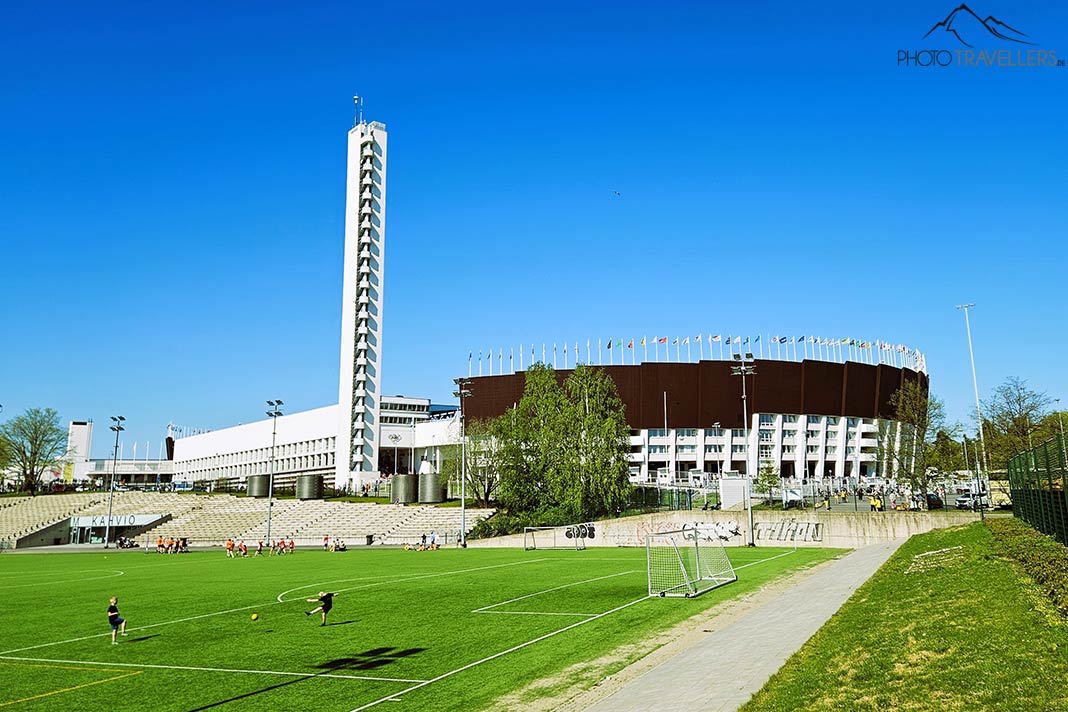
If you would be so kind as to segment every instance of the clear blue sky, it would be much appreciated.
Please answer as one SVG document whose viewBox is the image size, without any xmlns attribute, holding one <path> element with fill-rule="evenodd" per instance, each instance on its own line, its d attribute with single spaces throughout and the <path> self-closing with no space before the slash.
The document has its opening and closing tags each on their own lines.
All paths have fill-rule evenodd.
<svg viewBox="0 0 1068 712">
<path fill-rule="evenodd" d="M 966 422 L 974 407 L 961 302 L 975 302 L 972 326 L 981 395 L 1013 375 L 1068 402 L 1064 287 L 1068 214 L 1068 69 L 896 67 L 897 49 L 949 46 L 946 37 L 920 39 L 955 3 L 714 3 L 549 2 L 510 7 L 508 3 L 62 3 L 33 0 L 0 7 L 0 210 L 4 326 L 0 349 L 2 419 L 35 407 L 56 407 L 63 420 L 126 415 L 125 456 L 135 439 L 157 451 L 167 423 L 214 429 L 262 418 L 265 398 L 281 397 L 291 412 L 337 403 L 346 131 L 352 124 L 351 95 L 366 96 L 365 116 L 389 126 L 384 392 L 451 402 L 452 378 L 466 373 L 468 352 L 545 342 L 705 333 L 815 334 L 906 342 L 926 352 L 933 385 L 952 418 Z M 1068 59 L 1068 8 L 1064 4 L 981 0 L 971 3 Z M 110 432 L 97 430 L 93 455 L 110 453 Z"/>
</svg>

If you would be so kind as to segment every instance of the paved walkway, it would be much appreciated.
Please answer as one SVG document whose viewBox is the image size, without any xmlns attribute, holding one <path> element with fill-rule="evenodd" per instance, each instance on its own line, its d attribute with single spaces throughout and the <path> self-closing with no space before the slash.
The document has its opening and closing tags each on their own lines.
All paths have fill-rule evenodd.
<svg viewBox="0 0 1068 712">
<path fill-rule="evenodd" d="M 638 712 L 676 710 L 711 712 L 726 712 L 735 710 L 747 701 L 845 602 L 896 550 L 904 539 L 864 547 L 832 562 L 779 596 L 754 609 L 721 630 L 716 630 L 701 642 L 640 676 L 588 708 L 585 712 Z"/>
</svg>

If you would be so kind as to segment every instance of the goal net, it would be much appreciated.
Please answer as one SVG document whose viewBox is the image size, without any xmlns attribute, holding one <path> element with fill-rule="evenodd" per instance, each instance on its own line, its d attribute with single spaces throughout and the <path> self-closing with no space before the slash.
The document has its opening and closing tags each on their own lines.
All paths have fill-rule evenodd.
<svg viewBox="0 0 1068 712">
<path fill-rule="evenodd" d="M 648 592 L 650 596 L 692 597 L 738 579 L 720 538 L 715 531 L 698 528 L 688 528 L 683 530 L 651 533 L 646 538 L 648 581 Z"/>
<path fill-rule="evenodd" d="M 594 523 L 584 523 L 571 525 L 552 527 L 524 527 L 524 550 L 560 550 L 565 549 L 582 550 L 586 548 L 586 540 L 595 538 L 596 532 Z"/>
</svg>

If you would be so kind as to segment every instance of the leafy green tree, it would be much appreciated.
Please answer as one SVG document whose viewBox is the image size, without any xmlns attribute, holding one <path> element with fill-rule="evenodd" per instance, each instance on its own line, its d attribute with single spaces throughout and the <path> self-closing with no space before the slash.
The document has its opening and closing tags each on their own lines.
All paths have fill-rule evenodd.
<svg viewBox="0 0 1068 712">
<path fill-rule="evenodd" d="M 628 479 L 629 427 L 614 382 L 598 369 L 579 364 L 563 385 L 558 381 L 555 371 L 542 364 L 536 364 L 527 371 L 523 397 L 519 403 L 495 421 L 493 429 L 497 442 L 496 461 L 501 480 L 500 499 L 512 514 L 537 512 L 572 521 L 613 513 L 624 506 L 631 489 Z"/>
<path fill-rule="evenodd" d="M 950 473 L 966 469 L 964 458 L 963 443 L 956 439 L 956 431 L 960 431 L 958 425 L 951 429 L 939 429 L 934 438 L 931 448 L 929 465 L 941 473 Z"/>
<path fill-rule="evenodd" d="M 465 470 L 466 474 L 465 492 L 467 497 L 475 500 L 477 506 L 489 507 L 496 493 L 500 480 L 497 470 L 497 442 L 492 431 L 492 422 L 477 420 L 467 420 L 464 425 L 466 446 L 452 445 L 442 447 L 442 460 L 439 471 L 447 481 L 458 482 Z M 462 469 L 461 458 L 466 454 L 466 469 Z"/>
<path fill-rule="evenodd" d="M 996 469 L 1003 468 L 1009 458 L 1032 447 L 1054 435 L 1048 417 L 1048 408 L 1052 401 L 1048 395 L 1028 388 L 1025 380 L 1012 376 L 994 390 L 992 397 L 984 404 L 984 435 L 986 439 L 987 459 L 990 467 Z"/>
<path fill-rule="evenodd" d="M 753 486 L 756 493 L 764 496 L 767 504 L 772 505 L 772 494 L 773 490 L 781 485 L 781 480 L 778 468 L 773 463 L 765 461 L 760 466 Z"/>
<path fill-rule="evenodd" d="M 35 408 L 27 410 L 24 414 L 11 419 L 0 425 L 0 439 L 6 442 L 10 465 L 17 470 L 20 481 L 20 489 L 35 493 L 39 485 L 41 477 L 47 469 L 60 463 L 65 455 L 67 446 L 67 433 L 60 425 L 57 412 L 50 408 L 41 409 Z"/>
<path fill-rule="evenodd" d="M 907 381 L 891 396 L 890 404 L 894 411 L 897 427 L 890 426 L 880 441 L 881 458 L 890 463 L 891 475 L 900 483 L 909 487 L 913 493 L 918 493 L 923 507 L 926 508 L 926 493 L 930 487 L 937 458 L 935 447 L 938 433 L 944 429 L 944 409 L 941 400 L 932 395 L 916 381 Z"/>
</svg>

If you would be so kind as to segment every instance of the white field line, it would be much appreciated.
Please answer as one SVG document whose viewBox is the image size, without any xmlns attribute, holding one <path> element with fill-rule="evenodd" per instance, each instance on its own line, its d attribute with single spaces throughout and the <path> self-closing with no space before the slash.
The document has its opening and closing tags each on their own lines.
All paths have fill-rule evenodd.
<svg viewBox="0 0 1068 712">
<path fill-rule="evenodd" d="M 770 557 L 738 566 L 732 568 L 736 571 L 740 569 L 759 564 L 789 555 L 794 553 L 798 550 L 795 549 Z"/>
<path fill-rule="evenodd" d="M 112 573 L 104 576 L 97 576 L 86 578 L 54 580 L 41 581 L 30 583 L 26 583 L 11 585 L 0 584 L 0 590 L 4 589 L 8 589 L 46 585 L 51 585 L 61 583 L 79 583 L 87 581 L 111 578 L 125 575 L 125 571 L 116 571 Z"/>
<path fill-rule="evenodd" d="M 22 661 L 56 663 L 83 665 L 102 665 L 134 668 L 234 673 L 270 675 L 301 677 L 315 677 L 384 682 L 411 683 L 419 683 L 425 680 L 366 676 L 330 673 L 315 673 L 284 671 L 241 669 L 153 664 L 141 663 L 104 662 L 76 660 L 48 659 L 0 655 L 0 659 Z"/>
<path fill-rule="evenodd" d="M 529 615 L 550 616 L 593 617 L 600 614 L 580 613 L 552 612 L 524 611 L 508 611 L 478 610 L 471 613 L 485 614 L 508 615 Z"/>
<path fill-rule="evenodd" d="M 340 589 L 339 592 L 350 591 L 391 584 L 474 572 L 541 562 L 548 559 L 541 558 L 525 561 L 479 567 L 443 572 L 416 575 L 402 578 L 392 579 Z M 279 594 L 277 598 L 278 602 L 282 604 L 284 595 L 300 590 L 319 587 L 326 584 L 317 583 L 290 589 Z M 347 580 L 366 580 L 364 577 Z M 335 582 L 342 582 L 346 580 L 335 580 Z"/>
<path fill-rule="evenodd" d="M 488 611 L 489 609 L 498 607 L 533 597 L 556 591 L 571 587 L 603 580 L 619 576 L 637 573 L 637 570 L 631 570 L 581 581 L 566 584 L 528 594 L 473 610 L 472 613 L 480 613 Z"/>
<path fill-rule="evenodd" d="M 279 595 L 278 600 L 265 603 L 249 605 L 220 611 L 202 614 L 129 628 L 131 632 L 206 618 L 251 610 L 269 605 L 274 605 L 286 602 L 281 600 L 281 596 L 290 591 L 286 591 Z M 13 653 L 76 642 L 110 635 L 110 631 L 106 632 L 8 650 L 0 651 L 0 657 Z M 413 577 L 418 578 L 456 574 L 519 564 L 505 564 Z M 294 591 L 319 585 L 298 587 L 290 590 Z M 398 582 L 412 580 L 412 577 L 394 580 Z M 538 559 L 520 563 L 535 563 L 543 559 Z M 369 585 L 383 585 L 377 583 Z"/>
<path fill-rule="evenodd" d="M 624 609 L 641 602 L 650 600 L 647 595 L 600 614 L 569 625 L 513 647 L 468 664 L 433 678 L 414 685 L 406 689 L 353 709 L 349 712 L 358 712 L 388 701 L 396 701 L 401 695 L 409 693 L 433 683 L 534 644 Z"/>
<path fill-rule="evenodd" d="M 270 605 L 276 605 L 276 602 L 273 601 L 261 604 L 255 604 L 216 612 L 201 614 L 189 617 L 134 627 L 129 627 L 129 631 L 139 631 L 162 626 L 244 611 Z M 59 641 L 52 642 L 3 651 L 0 651 L 0 657 L 6 656 L 11 653 L 22 652 L 28 650 L 81 641 L 104 636 L 110 636 L 110 631 L 106 632 Z"/>
</svg>

